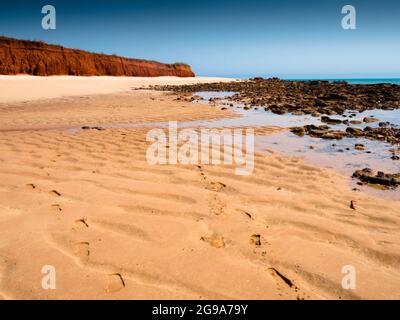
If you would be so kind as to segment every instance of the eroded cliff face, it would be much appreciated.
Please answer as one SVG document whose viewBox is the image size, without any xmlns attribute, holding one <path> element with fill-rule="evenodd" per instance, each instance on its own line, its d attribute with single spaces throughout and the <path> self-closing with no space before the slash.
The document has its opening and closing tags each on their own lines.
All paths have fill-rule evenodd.
<svg viewBox="0 0 400 320">
<path fill-rule="evenodd" d="M 192 71 L 190 66 L 182 63 L 170 64 L 164 64 L 159 62 L 136 59 L 131 59 L 110 55 L 92 53 L 80 50 L 66 48 L 41 42 L 20 40 L 3 37 L 0 37 L 0 74 L 7 75 L 26 74 L 38 76 L 66 75 L 81 76 L 125 76 L 148 77 L 165 76 L 194 77 L 195 75 Z"/>
</svg>

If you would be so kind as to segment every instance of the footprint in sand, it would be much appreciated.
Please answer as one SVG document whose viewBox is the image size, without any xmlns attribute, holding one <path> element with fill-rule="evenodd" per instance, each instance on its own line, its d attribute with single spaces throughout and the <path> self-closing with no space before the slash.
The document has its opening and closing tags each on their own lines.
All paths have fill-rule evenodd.
<svg viewBox="0 0 400 320">
<path fill-rule="evenodd" d="M 56 196 L 60 197 L 61 195 L 58 191 L 54 190 L 53 190 L 49 192 L 50 194 Z"/>
<path fill-rule="evenodd" d="M 225 248 L 225 246 L 226 246 L 224 237 L 215 234 L 210 237 L 202 237 L 201 240 L 202 241 L 209 243 L 212 247 L 219 248 Z"/>
<path fill-rule="evenodd" d="M 290 288 L 294 288 L 296 292 L 298 291 L 298 287 L 294 285 L 293 281 L 292 281 L 288 278 L 285 276 L 275 268 L 269 268 L 268 270 L 270 273 L 279 283 L 284 284 Z"/>
<path fill-rule="evenodd" d="M 106 292 L 111 293 L 117 292 L 121 290 L 125 287 L 125 282 L 123 278 L 120 273 L 114 273 L 116 274 L 112 274 L 108 275 L 107 284 Z"/>
<path fill-rule="evenodd" d="M 210 212 L 216 215 L 220 215 L 224 213 L 226 207 L 226 203 L 221 200 L 216 194 L 211 194 L 209 195 L 208 204 Z M 207 181 L 208 180 L 201 166 L 197 166 L 201 175 L 203 179 L 206 183 L 205 189 L 210 191 L 217 192 L 217 193 L 222 191 L 227 186 L 221 182 L 217 182 Z"/>
<path fill-rule="evenodd" d="M 236 209 L 236 211 L 242 214 L 248 218 L 252 220 L 254 220 L 254 219 L 251 213 L 248 212 L 244 210 L 240 209 Z"/>
<path fill-rule="evenodd" d="M 226 203 L 220 199 L 217 195 L 214 194 L 209 196 L 209 206 L 210 212 L 216 215 L 220 215 L 224 213 L 226 207 Z"/>
<path fill-rule="evenodd" d="M 201 175 L 203 181 L 207 182 L 205 188 L 207 190 L 218 192 L 222 191 L 227 186 L 223 183 L 219 182 L 208 181 L 208 179 L 201 166 L 197 166 L 198 169 Z"/>
<path fill-rule="evenodd" d="M 89 245 L 90 245 L 89 242 L 80 242 L 75 244 L 75 254 L 81 259 L 88 259 L 88 258 L 90 254 Z"/>
<path fill-rule="evenodd" d="M 284 275 L 278 270 L 274 268 L 269 268 L 268 270 L 270 273 L 276 280 L 278 287 L 279 292 L 282 288 L 283 289 L 282 285 L 285 285 L 291 289 L 296 293 L 296 299 L 299 300 L 305 300 L 306 298 L 310 298 L 310 296 L 306 296 L 306 294 L 301 292 L 300 287 L 296 286 L 294 282 Z"/>
<path fill-rule="evenodd" d="M 89 228 L 89 224 L 88 224 L 86 219 L 84 218 L 80 219 L 79 219 L 74 222 L 74 226 L 73 228 L 75 231 L 83 229 Z"/>
<path fill-rule="evenodd" d="M 250 239 L 250 243 L 258 247 L 261 246 L 261 235 L 257 234 L 253 234 L 255 235 L 252 235 Z"/>
<path fill-rule="evenodd" d="M 226 185 L 220 182 L 210 182 L 206 187 L 206 189 L 211 191 L 218 192 L 222 191 L 225 187 L 226 189 Z"/>
<path fill-rule="evenodd" d="M 202 180 L 207 180 L 207 178 L 201 166 L 197 166 L 198 169 L 200 173 Z"/>
<path fill-rule="evenodd" d="M 61 206 L 58 204 L 54 204 L 50 206 L 57 211 L 61 212 L 62 210 Z"/>
</svg>

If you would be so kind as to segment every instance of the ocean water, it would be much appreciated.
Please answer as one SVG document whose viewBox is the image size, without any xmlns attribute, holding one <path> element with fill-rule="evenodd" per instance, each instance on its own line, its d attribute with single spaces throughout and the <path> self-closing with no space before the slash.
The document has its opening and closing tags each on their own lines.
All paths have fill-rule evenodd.
<svg viewBox="0 0 400 320">
<path fill-rule="evenodd" d="M 318 77 L 312 78 L 306 78 L 286 77 L 279 77 L 284 80 L 299 81 L 304 81 L 323 80 L 332 82 L 337 81 L 345 81 L 350 84 L 376 84 L 383 83 L 396 84 L 400 85 L 400 78 L 334 78 L 324 77 L 316 78 Z M 229 76 L 229 77 L 241 79 L 247 79 L 257 77 L 257 75 L 242 75 L 238 76 L 232 75 L 233 76 Z M 268 75 L 267 76 L 263 76 L 264 78 L 268 78 L 272 77 Z"/>
<path fill-rule="evenodd" d="M 324 80 L 332 82 L 337 81 L 345 81 L 350 84 L 378 84 L 382 83 L 391 84 L 395 84 L 400 85 L 400 78 L 367 78 L 363 79 L 359 78 L 351 79 L 319 79 L 320 80 Z M 288 79 L 286 80 L 303 81 L 308 80 L 310 79 Z M 318 79 L 314 79 L 317 80 L 319 80 Z"/>
</svg>

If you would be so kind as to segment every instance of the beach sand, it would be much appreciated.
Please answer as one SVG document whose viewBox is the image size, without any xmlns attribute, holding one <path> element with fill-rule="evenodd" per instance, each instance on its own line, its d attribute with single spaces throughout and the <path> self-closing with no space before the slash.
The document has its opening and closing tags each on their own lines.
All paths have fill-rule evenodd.
<svg viewBox="0 0 400 320">
<path fill-rule="evenodd" d="M 7 299 L 400 299 L 400 202 L 379 198 L 352 190 L 347 178 L 333 171 L 308 165 L 300 159 L 278 154 L 256 154 L 254 174 L 250 176 L 234 175 L 234 166 L 196 165 L 164 165 L 150 166 L 146 161 L 146 134 L 149 128 L 110 128 L 103 131 L 74 129 L 83 126 L 97 126 L 113 124 L 192 120 L 231 117 L 232 113 L 207 105 L 197 105 L 175 99 L 172 94 L 130 89 L 144 84 L 181 83 L 202 79 L 156 79 L 35 78 L 25 77 L 0 77 L 0 298 Z M 42 283 L 44 266 L 54 266 L 56 271 L 56 290 L 43 290 Z M 354 266 L 356 271 L 356 288 L 351 290 L 342 289 L 343 266 Z M 356 211 L 350 208 L 350 201 L 356 202 Z M 277 130 L 264 128 L 262 134 Z"/>
<path fill-rule="evenodd" d="M 103 94 L 108 94 L 121 92 L 125 92 L 133 88 L 139 88 L 154 85 L 175 85 L 220 82 L 228 82 L 236 80 L 229 78 L 207 77 L 183 78 L 166 76 L 149 78 L 143 77 L 111 77 L 107 76 L 97 77 L 54 76 L 48 77 L 39 77 L 26 75 L 10 76 L 0 75 L 0 103 L 22 101 L 30 101 L 40 99 L 47 99 L 56 98 L 64 96 L 73 96 Z"/>
</svg>

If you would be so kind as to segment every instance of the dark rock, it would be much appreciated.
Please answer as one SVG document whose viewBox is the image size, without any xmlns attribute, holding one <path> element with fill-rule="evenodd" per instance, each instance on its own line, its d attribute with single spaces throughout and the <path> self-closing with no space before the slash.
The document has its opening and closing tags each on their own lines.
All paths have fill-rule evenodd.
<svg viewBox="0 0 400 320">
<path fill-rule="evenodd" d="M 354 149 L 360 151 L 364 151 L 365 150 L 365 146 L 362 144 L 355 144 L 355 145 Z"/>
<path fill-rule="evenodd" d="M 380 120 L 373 117 L 365 117 L 363 120 L 364 123 L 370 123 L 377 122 Z"/>
<path fill-rule="evenodd" d="M 321 138 L 326 139 L 330 139 L 339 140 L 345 137 L 347 135 L 342 131 L 329 131 L 321 136 Z"/>
<path fill-rule="evenodd" d="M 302 137 L 303 136 L 305 135 L 306 131 L 303 127 L 294 127 L 296 128 L 291 128 L 290 131 L 295 134 Z"/>
<path fill-rule="evenodd" d="M 347 127 L 346 130 L 346 132 L 352 135 L 358 136 L 363 134 L 363 131 L 360 129 L 359 128 Z"/>
<path fill-rule="evenodd" d="M 299 116 L 304 115 L 304 112 L 300 111 L 293 111 L 292 114 L 293 115 Z"/>
<path fill-rule="evenodd" d="M 362 182 L 372 184 L 376 184 L 389 187 L 397 187 L 400 183 L 400 174 L 389 174 L 382 172 L 374 172 L 372 169 L 368 168 L 364 168 L 366 169 L 356 171 L 353 175 L 353 178 L 357 178 L 358 179 Z"/>
<path fill-rule="evenodd" d="M 334 119 L 327 116 L 322 116 L 321 119 L 322 122 L 335 125 L 336 124 L 341 124 L 342 122 L 342 120 L 338 119 Z"/>
<path fill-rule="evenodd" d="M 357 85 L 319 81 L 286 81 L 275 78 L 267 79 L 258 77 L 245 81 L 238 81 L 226 83 L 207 83 L 179 86 L 153 86 L 152 88 L 158 90 L 171 91 L 179 94 L 206 91 L 229 91 L 238 93 L 228 99 L 235 103 L 243 103 L 245 111 L 251 109 L 250 105 L 254 107 L 263 106 L 266 111 L 270 111 L 276 114 L 283 114 L 290 113 L 295 115 L 305 114 L 319 117 L 323 114 L 321 121 L 332 125 L 341 123 L 358 125 L 363 123 L 357 120 L 350 120 L 362 112 L 378 108 L 384 109 L 389 108 L 400 109 L 400 86 L 383 84 L 365 85 Z M 306 127 L 302 130 L 297 128 L 291 130 L 294 134 L 305 135 L 326 139 L 340 139 L 346 137 L 366 138 L 372 140 L 382 141 L 393 144 L 400 144 L 400 129 L 386 123 L 381 122 L 378 128 L 373 128 L 368 126 L 363 129 L 349 127 L 344 131 L 315 127 Z M 349 120 L 332 119 L 331 115 L 346 115 L 353 112 L 348 116 Z M 376 117 L 364 117 L 364 123 L 379 122 Z"/>
</svg>

